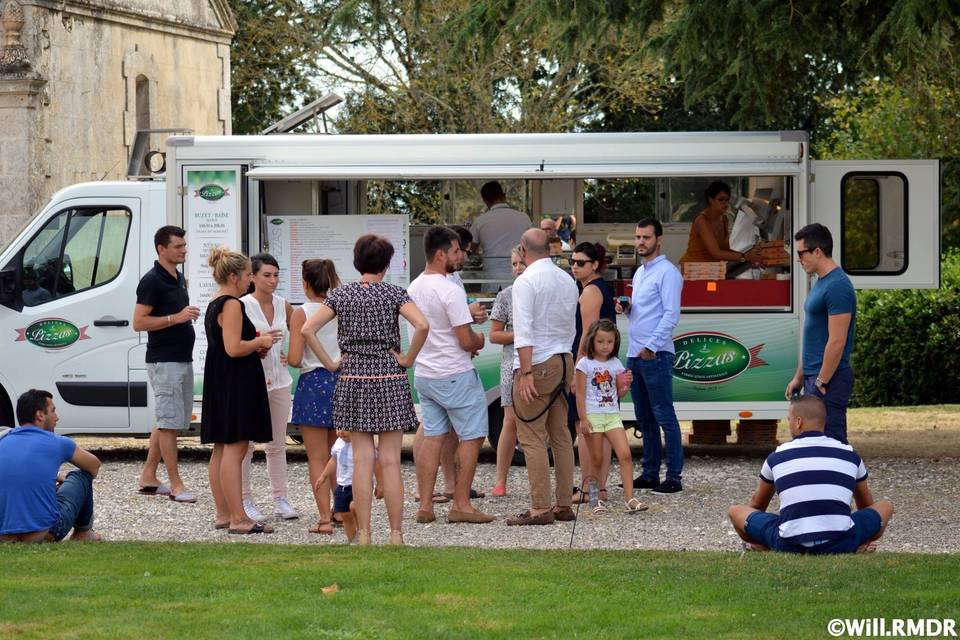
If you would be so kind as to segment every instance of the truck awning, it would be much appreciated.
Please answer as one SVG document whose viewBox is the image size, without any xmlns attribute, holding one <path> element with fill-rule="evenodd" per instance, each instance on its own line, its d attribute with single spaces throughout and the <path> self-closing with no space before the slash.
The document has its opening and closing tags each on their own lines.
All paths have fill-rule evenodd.
<svg viewBox="0 0 960 640">
<path fill-rule="evenodd" d="M 248 177 L 257 180 L 418 180 L 464 179 L 527 179 L 542 180 L 572 178 L 625 178 L 632 177 L 717 175 L 718 164 L 643 162 L 624 164 L 587 163 L 565 164 L 544 162 L 537 164 L 498 164 L 494 165 L 474 164 L 422 165 L 384 163 L 375 165 L 294 165 L 276 164 L 255 166 L 246 173 Z M 724 169 L 734 175 L 792 175 L 799 172 L 800 166 L 794 162 L 757 162 L 733 163 L 727 162 Z"/>
</svg>

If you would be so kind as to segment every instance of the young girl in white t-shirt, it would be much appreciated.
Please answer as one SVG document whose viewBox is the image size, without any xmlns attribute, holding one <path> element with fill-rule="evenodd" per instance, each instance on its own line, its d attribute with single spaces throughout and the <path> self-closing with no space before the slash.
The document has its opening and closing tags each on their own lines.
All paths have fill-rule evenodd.
<svg viewBox="0 0 960 640">
<path fill-rule="evenodd" d="M 632 376 L 616 356 L 620 347 L 620 335 L 615 324 L 607 319 L 599 319 L 590 326 L 583 340 L 585 356 L 576 363 L 576 394 L 579 419 L 577 425 L 580 434 L 590 438 L 591 470 L 600 470 L 602 461 L 603 439 L 607 438 L 618 458 L 623 482 L 626 509 L 628 513 L 637 513 L 649 508 L 633 496 L 633 468 L 631 451 L 620 415 L 619 400 L 630 388 Z M 589 475 L 589 504 L 595 514 L 609 512 L 605 501 L 599 500 L 599 478 Z"/>
</svg>

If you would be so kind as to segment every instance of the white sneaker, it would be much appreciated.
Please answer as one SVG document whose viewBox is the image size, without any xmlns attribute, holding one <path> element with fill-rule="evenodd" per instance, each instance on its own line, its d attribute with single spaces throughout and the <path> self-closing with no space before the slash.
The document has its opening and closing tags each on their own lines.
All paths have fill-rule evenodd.
<svg viewBox="0 0 960 640">
<path fill-rule="evenodd" d="M 279 497 L 275 499 L 275 515 L 285 520 L 298 519 L 299 515 L 289 503 L 286 497 Z"/>
<path fill-rule="evenodd" d="M 257 522 L 263 522 L 266 518 L 258 509 L 251 499 L 245 499 L 243 502 L 243 506 L 247 517 Z"/>
</svg>

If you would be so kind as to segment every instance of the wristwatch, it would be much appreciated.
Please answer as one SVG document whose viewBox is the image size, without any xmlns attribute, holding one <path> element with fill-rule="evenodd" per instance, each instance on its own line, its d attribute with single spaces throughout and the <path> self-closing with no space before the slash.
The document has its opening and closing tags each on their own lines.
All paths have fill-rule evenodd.
<svg viewBox="0 0 960 640">
<path fill-rule="evenodd" d="M 826 387 L 828 383 L 818 376 L 815 380 L 815 386 L 818 387 Z"/>
</svg>

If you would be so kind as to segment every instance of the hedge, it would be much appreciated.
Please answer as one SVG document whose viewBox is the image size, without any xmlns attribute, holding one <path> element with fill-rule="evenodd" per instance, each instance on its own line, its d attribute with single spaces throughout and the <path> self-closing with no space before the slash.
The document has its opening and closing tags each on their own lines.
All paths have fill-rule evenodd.
<svg viewBox="0 0 960 640">
<path fill-rule="evenodd" d="M 866 290 L 858 292 L 857 322 L 853 364 L 856 380 L 852 404 L 856 406 L 903 406 L 960 402 L 960 250 L 955 249 L 945 254 L 941 264 L 941 288 L 934 290 Z"/>
</svg>

